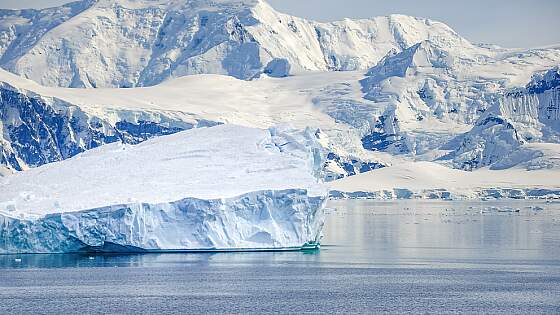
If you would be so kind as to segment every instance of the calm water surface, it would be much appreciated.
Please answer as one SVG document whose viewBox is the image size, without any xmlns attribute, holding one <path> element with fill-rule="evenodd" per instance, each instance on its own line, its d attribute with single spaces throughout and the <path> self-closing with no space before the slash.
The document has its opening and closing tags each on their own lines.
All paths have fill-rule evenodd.
<svg viewBox="0 0 560 315">
<path fill-rule="evenodd" d="M 0 314 L 119 314 L 142 313 L 152 314 L 195 313 L 452 313 L 522 314 L 527 313 L 560 314 L 560 203 L 510 202 L 404 202 L 337 201 L 330 202 L 322 250 L 313 252 L 272 253 L 110 255 L 106 256 L 76 255 L 34 255 L 0 256 Z"/>
</svg>

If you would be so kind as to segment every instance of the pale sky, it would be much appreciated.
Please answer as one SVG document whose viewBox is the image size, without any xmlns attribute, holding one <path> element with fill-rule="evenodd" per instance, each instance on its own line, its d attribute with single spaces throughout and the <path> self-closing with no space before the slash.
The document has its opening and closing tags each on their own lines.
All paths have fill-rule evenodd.
<svg viewBox="0 0 560 315">
<path fill-rule="evenodd" d="M 506 47 L 535 47 L 556 44 L 560 44 L 560 0 L 467 0 L 463 1 L 455 0 L 398 0 L 268 0 L 271 5 L 281 12 L 321 21 L 339 20 L 345 17 L 354 18 L 365 18 L 394 13 L 398 13 L 429 18 L 445 22 L 469 40 L 476 42 L 497 44 Z M 37 8 L 57 5 L 68 2 L 68 0 L 0 0 L 0 8 Z"/>
</svg>

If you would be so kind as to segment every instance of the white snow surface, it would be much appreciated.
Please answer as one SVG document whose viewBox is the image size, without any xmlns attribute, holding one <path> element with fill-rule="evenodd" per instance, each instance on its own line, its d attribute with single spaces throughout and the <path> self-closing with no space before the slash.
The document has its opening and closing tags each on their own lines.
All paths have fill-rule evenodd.
<svg viewBox="0 0 560 315">
<path fill-rule="evenodd" d="M 299 149 L 303 152 L 279 152 L 280 146 L 291 141 L 280 134 L 277 138 L 270 131 L 229 125 L 223 125 L 210 128 L 200 128 L 154 139 L 135 145 L 111 144 L 87 151 L 73 158 L 57 163 L 53 163 L 7 177 L 1 183 L 0 200 L 16 202 L 16 214 L 23 213 L 31 216 L 59 212 L 70 212 L 129 202 L 162 203 L 189 197 L 203 199 L 229 198 L 255 191 L 265 190 L 308 189 L 311 195 L 320 195 L 322 191 L 313 175 L 311 162 L 308 158 L 305 143 Z"/>
<path fill-rule="evenodd" d="M 314 177 L 320 161 L 314 160 L 315 135 L 287 129 L 273 129 L 267 130 L 227 125 L 215 127 L 196 129 L 150 140 L 137 145 L 112 144 L 88 151 L 70 159 L 0 178 L 0 224 L 2 228 L 0 252 L 65 252 L 78 250 L 87 246 L 104 246 L 111 244 L 151 250 L 213 248 L 278 248 L 302 246 L 306 242 L 318 240 L 322 225 L 322 207 L 327 194 L 326 189 Z"/>
<path fill-rule="evenodd" d="M 244 79 L 250 79 L 260 75 L 265 67 L 276 58 L 286 59 L 295 73 L 302 71 L 363 70 L 373 66 L 391 50 L 400 51 L 425 40 L 467 51 L 480 50 L 443 23 L 415 17 L 396 15 L 359 20 L 345 20 L 329 23 L 321 23 L 279 13 L 262 0 L 230 0 L 226 1 L 190 0 L 135 1 L 125 0 L 84 0 L 58 8 L 43 10 L 0 11 L 0 55 L 0 66 L 44 85 L 68 87 L 119 87 L 150 86 L 171 78 L 195 74 L 224 74 Z"/>
<path fill-rule="evenodd" d="M 524 146 L 523 150 L 515 151 L 510 157 L 506 157 L 503 161 L 512 161 L 507 169 L 494 169 L 484 168 L 472 171 L 466 171 L 449 168 L 437 163 L 424 161 L 415 162 L 409 161 L 396 161 L 392 166 L 332 182 L 329 188 L 336 192 L 341 192 L 342 196 L 338 194 L 332 194 L 336 197 L 382 199 L 460 199 L 485 198 L 560 198 L 560 144 L 529 144 Z"/>
<path fill-rule="evenodd" d="M 305 128 L 310 121 L 318 120 L 318 127 L 326 127 L 334 124 L 331 118 L 314 108 L 313 98 L 325 84 L 326 77 L 331 82 L 353 82 L 355 89 L 353 97 L 357 99 L 361 97 L 358 81 L 362 74 L 354 72 L 332 73 L 309 73 L 305 75 L 282 79 L 264 78 L 253 81 L 245 81 L 222 75 L 200 75 L 177 78 L 153 87 L 126 89 L 103 88 L 95 89 L 56 88 L 44 87 L 0 69 L 0 81 L 32 95 L 39 95 L 45 98 L 54 98 L 78 106 L 85 112 L 110 121 L 114 121 L 129 112 L 159 113 L 163 112 L 181 118 L 193 116 L 226 123 L 263 128 L 288 123 L 294 126 Z M 133 116 L 128 121 L 135 121 Z"/>
<path fill-rule="evenodd" d="M 4 166 L 0 166 L 0 177 L 9 176 L 7 175 L 11 175 L 15 172 L 9 168 Z"/>
<path fill-rule="evenodd" d="M 443 158 L 456 168 L 470 169 L 488 166 L 494 169 L 502 169 L 514 166 L 517 160 L 523 162 L 527 157 L 535 157 L 528 153 L 533 152 L 532 145 L 540 144 L 544 145 L 548 143 L 552 146 L 560 142 L 560 72 L 560 68 L 556 67 L 548 71 L 536 74 L 530 84 L 523 88 L 516 88 L 505 92 L 503 97 L 499 98 L 480 118 L 470 131 L 446 146 L 450 148 L 455 147 L 454 152 Z"/>
<path fill-rule="evenodd" d="M 70 7 L 53 8 L 48 11 L 2 11 L 1 19 L 37 19 L 31 27 L 22 22 L 4 30 L 6 50 L 0 61 L 2 67 L 47 86 L 83 87 L 87 89 L 49 88 L 0 72 L 1 82 L 16 82 L 13 86 L 75 105 L 89 114 L 111 122 L 122 121 L 133 122 L 144 121 L 191 122 L 200 119 L 263 128 L 287 123 L 301 129 L 307 127 L 320 128 L 328 137 L 331 150 L 366 161 L 379 161 L 380 153 L 363 150 L 361 139 L 373 132 L 395 135 L 398 148 L 388 147 L 387 152 L 407 155 L 414 159 L 435 160 L 456 148 L 441 148 L 444 144 L 469 131 L 482 115 L 498 103 L 507 89 L 527 84 L 534 72 L 547 70 L 560 63 L 560 46 L 531 49 L 506 49 L 491 45 L 472 44 L 441 22 L 400 15 L 367 19 L 320 23 L 278 13 L 264 1 L 206 1 L 200 0 L 178 1 L 134 1 L 77 1 Z M 111 89 L 106 87 L 130 87 L 151 86 L 146 88 Z M 263 71 L 277 77 L 290 76 L 280 79 L 261 75 Z M 47 24 L 46 15 L 58 17 Z M 382 129 L 377 128 L 382 118 L 386 122 Z"/>
<path fill-rule="evenodd" d="M 350 174 L 342 162 L 355 161 L 358 169 L 367 164 L 390 166 L 330 183 L 334 198 L 454 198 L 560 198 L 560 161 L 559 88 L 541 88 L 558 78 L 558 68 L 536 76 L 524 89 L 533 74 L 560 65 L 560 46 L 532 49 L 510 49 L 470 43 L 443 23 L 401 15 L 320 23 L 278 13 L 262 0 L 88 0 L 43 10 L 0 10 L 0 66 L 22 77 L 0 69 L 0 88 L 14 90 L 42 101 L 61 113 L 78 106 L 83 119 L 102 119 L 108 126 L 121 122 L 137 123 L 142 121 L 180 126 L 206 120 L 226 125 L 192 130 L 151 140 L 135 145 L 110 144 L 78 155 L 67 160 L 16 173 L 0 166 L 0 252 L 70 252 L 89 248 L 111 250 L 266 249 L 298 247 L 320 239 L 326 188 L 315 179 L 324 171 L 333 179 Z M 11 129 L 18 126 L 22 110 L 15 106 L 0 116 L 1 145 L 27 141 Z M 338 157 L 339 161 L 320 161 L 328 152 Z M 441 164 L 474 171 L 470 172 L 448 168 Z"/>
<path fill-rule="evenodd" d="M 302 130 L 308 127 L 321 129 L 329 138 L 325 145 L 336 143 L 337 150 L 346 150 L 364 159 L 376 154 L 361 149 L 360 135 L 361 129 L 355 130 L 354 124 L 347 124 L 350 120 L 355 121 L 356 126 L 371 120 L 373 116 L 382 114 L 386 109 L 385 104 L 377 104 L 363 99 L 359 80 L 364 77 L 362 72 L 312 72 L 284 78 L 275 78 L 263 77 L 257 80 L 247 81 L 221 75 L 196 75 L 177 78 L 152 87 L 121 89 L 107 88 L 85 89 L 45 87 L 0 69 L 0 85 L 13 89 L 32 97 L 37 96 L 55 107 L 77 106 L 87 114 L 113 123 L 124 120 L 135 123 L 139 120 L 157 121 L 162 115 L 170 120 L 190 122 L 194 119 L 206 119 L 212 121 L 258 128 L 267 128 L 279 125 L 288 125 Z"/>
<path fill-rule="evenodd" d="M 560 63 L 560 50 L 556 47 L 545 49 L 533 49 L 510 51 L 504 49 L 475 46 L 467 49 L 430 41 L 423 41 L 400 52 L 390 53 L 375 66 L 368 71 L 367 76 L 362 82 L 366 98 L 377 103 L 386 103 L 388 108 L 386 121 L 397 120 L 393 125 L 384 127 L 391 133 L 397 133 L 403 137 L 407 151 L 417 155 L 430 154 L 441 145 L 441 139 L 450 133 L 445 131 L 437 135 L 438 130 L 460 129 L 468 125 L 472 126 L 486 112 L 503 100 L 503 95 L 509 88 L 526 85 L 536 72 L 547 70 Z"/>
<path fill-rule="evenodd" d="M 361 145 L 361 135 L 368 130 L 369 122 L 386 110 L 385 104 L 377 104 L 363 99 L 359 81 L 364 75 L 359 72 L 312 72 L 284 78 L 274 78 L 264 77 L 250 82 L 220 75 L 200 75 L 177 78 L 152 87 L 124 89 L 85 89 L 45 87 L 0 69 L 0 86 L 26 95 L 31 98 L 39 98 L 54 108 L 64 112 L 69 107 L 77 107 L 89 117 L 103 120 L 113 125 L 120 121 L 135 123 L 142 121 L 149 121 L 166 123 L 180 127 L 182 122 L 196 124 L 196 120 L 208 120 L 214 122 L 240 125 L 249 127 L 268 128 L 284 124 L 303 131 L 308 127 L 321 130 L 321 143 L 327 149 L 349 159 L 382 163 L 381 153 L 364 150 Z M 456 130 L 451 129 L 451 133 L 455 134 Z"/>
</svg>

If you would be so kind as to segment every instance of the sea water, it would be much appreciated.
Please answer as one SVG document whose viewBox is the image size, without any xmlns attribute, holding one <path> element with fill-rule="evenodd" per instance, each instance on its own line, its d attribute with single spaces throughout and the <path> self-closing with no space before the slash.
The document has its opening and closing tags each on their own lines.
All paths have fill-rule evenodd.
<svg viewBox="0 0 560 315">
<path fill-rule="evenodd" d="M 70 313 L 107 314 L 149 313 L 158 314 L 189 313 L 408 313 L 526 313 L 560 313 L 560 203 L 516 201 L 435 202 L 423 201 L 333 201 L 328 204 L 327 218 L 321 250 L 316 251 L 265 253 L 103 255 L 14 255 L 0 256 L 0 314 L 63 314 Z"/>
</svg>

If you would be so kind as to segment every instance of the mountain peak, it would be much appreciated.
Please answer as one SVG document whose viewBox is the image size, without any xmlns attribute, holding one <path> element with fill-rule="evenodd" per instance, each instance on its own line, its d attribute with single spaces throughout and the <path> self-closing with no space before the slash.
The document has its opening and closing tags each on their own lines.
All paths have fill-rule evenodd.
<svg viewBox="0 0 560 315">
<path fill-rule="evenodd" d="M 555 88 L 560 87 L 560 66 L 557 66 L 549 70 L 536 73 L 532 78 L 530 83 L 526 86 L 527 90 L 530 94 L 538 94 L 551 89 Z"/>
<path fill-rule="evenodd" d="M 251 7 L 263 2 L 262 0 L 94 0 L 96 5 L 105 6 L 118 5 L 129 8 L 137 8 L 156 7 L 160 6 L 167 7 L 213 7 L 217 8 L 225 6 L 242 6 Z"/>
<path fill-rule="evenodd" d="M 271 67 L 270 63 L 280 61 L 293 72 L 365 70 L 376 64 L 390 51 L 400 52 L 419 42 L 426 40 L 440 47 L 468 48 L 472 46 L 443 23 L 401 15 L 394 15 L 363 20 L 346 20 L 329 23 L 320 23 L 279 13 L 262 0 L 85 0 L 78 10 L 64 10 L 57 16 L 39 10 L 24 17 L 16 11 L 5 13 L 7 19 L 27 21 L 8 28 L 0 26 L 0 31 L 8 35 L 0 37 L 0 67 L 44 85 L 70 87 L 129 87 L 154 85 L 171 78 L 195 74 L 223 74 L 242 79 L 254 79 Z"/>
<path fill-rule="evenodd" d="M 390 77 L 399 77 L 403 78 L 409 74 L 409 70 L 413 69 L 415 72 L 430 69 L 448 69 L 453 67 L 454 61 L 453 55 L 449 50 L 441 48 L 433 42 L 429 40 L 424 40 L 398 53 L 394 50 L 389 52 L 379 63 L 368 71 L 367 76 L 369 76 L 368 82 L 368 86 L 374 83 Z"/>
</svg>

